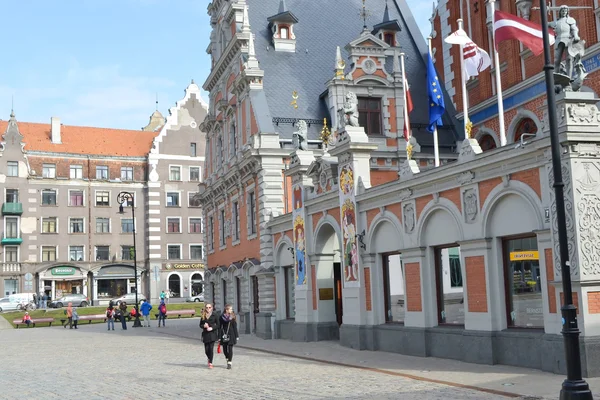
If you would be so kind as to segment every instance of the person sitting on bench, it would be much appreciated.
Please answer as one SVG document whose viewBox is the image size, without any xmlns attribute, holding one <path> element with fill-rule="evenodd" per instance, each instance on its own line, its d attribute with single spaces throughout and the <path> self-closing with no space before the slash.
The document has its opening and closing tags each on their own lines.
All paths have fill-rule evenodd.
<svg viewBox="0 0 600 400">
<path fill-rule="evenodd" d="M 27 311 L 23 317 L 22 322 L 26 324 L 29 327 L 32 322 L 31 319 L 31 318 Z"/>
</svg>

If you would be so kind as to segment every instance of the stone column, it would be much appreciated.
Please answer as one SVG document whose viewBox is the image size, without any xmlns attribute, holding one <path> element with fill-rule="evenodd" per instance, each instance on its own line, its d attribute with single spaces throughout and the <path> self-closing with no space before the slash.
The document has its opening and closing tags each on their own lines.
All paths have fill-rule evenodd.
<svg viewBox="0 0 600 400">
<path fill-rule="evenodd" d="M 428 322 L 428 315 L 436 317 L 437 307 L 435 301 L 436 297 L 432 297 L 433 293 L 428 295 L 423 290 L 424 287 L 423 282 L 428 278 L 427 269 L 431 270 L 430 274 L 436 272 L 431 268 L 427 268 L 426 255 L 426 248 L 422 247 L 404 249 L 402 252 L 402 267 L 404 276 L 405 312 L 404 327 L 421 328 L 403 331 L 405 343 L 410 343 L 410 355 L 427 356 L 427 352 L 426 333 L 424 328 L 431 326 Z"/>
<path fill-rule="evenodd" d="M 256 323 L 255 332 L 256 336 L 265 339 L 273 339 L 275 312 L 275 274 L 273 270 L 261 270 L 256 275 L 258 276 L 259 294 L 259 312 L 256 317 Z"/>
<path fill-rule="evenodd" d="M 554 272 L 553 252 L 551 234 L 551 230 L 545 230 L 541 231 L 536 231 L 538 247 L 540 272 L 542 285 L 542 305 L 544 324 L 544 329 L 546 333 L 560 335 L 562 327 L 561 321 L 560 306 L 558 299 L 560 290 L 557 290 L 557 286 L 554 280 Z"/>
</svg>

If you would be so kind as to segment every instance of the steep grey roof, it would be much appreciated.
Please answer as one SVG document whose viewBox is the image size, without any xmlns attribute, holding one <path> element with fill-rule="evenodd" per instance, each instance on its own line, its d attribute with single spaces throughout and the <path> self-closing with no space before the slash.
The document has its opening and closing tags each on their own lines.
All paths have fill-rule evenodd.
<svg viewBox="0 0 600 400">
<path fill-rule="evenodd" d="M 324 1 L 304 0 L 286 0 L 287 11 L 294 14 L 299 22 L 293 26 L 296 39 L 296 53 L 276 52 L 271 40 L 272 36 L 267 19 L 279 12 L 280 0 L 248 0 L 250 25 L 255 36 L 255 49 L 260 66 L 264 71 L 264 89 L 272 118 L 329 119 L 324 101 L 320 96 L 326 89 L 326 84 L 334 75 L 336 46 L 343 48 L 349 43 L 359 37 L 362 31 L 363 22 L 359 15 L 362 5 L 362 0 L 328 0 Z M 419 129 L 413 128 L 413 134 L 425 150 L 433 145 L 433 137 L 424 129 L 428 122 L 428 109 L 426 67 L 427 45 L 415 21 L 405 0 L 389 0 L 388 18 L 399 22 L 401 29 L 398 35 L 402 51 L 406 54 L 405 61 L 407 76 L 411 89 L 414 107 L 410 117 L 412 126 L 423 126 Z M 450 98 L 444 90 L 447 111 L 443 121 L 445 126 L 438 130 L 440 145 L 454 145 L 457 140 L 464 138 L 464 133 L 460 130 Z M 366 22 L 371 26 L 383 23 L 386 1 L 370 1 L 368 5 L 371 16 Z M 289 139 L 293 129 L 283 129 L 281 125 L 274 128 L 283 138 Z M 299 93 L 297 110 L 291 104 L 294 89 Z M 309 130 L 309 139 L 317 139 L 319 128 Z M 347 60 L 348 54 L 343 50 L 342 57 Z M 391 71 L 391 57 L 387 64 Z"/>
</svg>

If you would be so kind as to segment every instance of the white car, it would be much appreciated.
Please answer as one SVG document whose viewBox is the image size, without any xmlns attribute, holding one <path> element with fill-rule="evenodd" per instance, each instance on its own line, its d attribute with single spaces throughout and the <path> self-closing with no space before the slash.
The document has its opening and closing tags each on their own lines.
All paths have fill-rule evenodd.
<svg viewBox="0 0 600 400">
<path fill-rule="evenodd" d="M 188 302 L 204 302 L 204 293 L 195 296 L 189 297 L 185 300 Z"/>
<path fill-rule="evenodd" d="M 135 293 L 129 293 L 117 298 L 113 299 L 112 301 L 114 305 L 119 306 L 121 302 L 125 302 L 128 305 L 135 305 L 136 295 Z M 146 298 L 142 293 L 137 293 L 138 302 L 141 304 L 142 301 L 147 299 Z"/>
<path fill-rule="evenodd" d="M 0 312 L 10 311 L 14 311 L 19 309 L 19 307 L 20 303 L 12 301 L 8 298 L 4 298 L 0 299 Z"/>
</svg>

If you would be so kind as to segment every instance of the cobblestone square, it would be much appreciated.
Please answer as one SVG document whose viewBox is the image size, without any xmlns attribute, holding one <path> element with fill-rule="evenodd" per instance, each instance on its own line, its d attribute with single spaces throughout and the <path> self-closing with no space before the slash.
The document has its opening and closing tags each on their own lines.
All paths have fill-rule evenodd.
<svg viewBox="0 0 600 400">
<path fill-rule="evenodd" d="M 0 330 L 3 347 L 1 351 L 4 369 L 0 377 L 0 399 L 144 399 L 175 398 L 188 399 L 209 398 L 256 399 L 470 399 L 507 399 L 503 396 L 404 378 L 356 368 L 344 367 L 236 348 L 232 370 L 226 370 L 223 354 L 216 355 L 214 370 L 207 370 L 201 342 L 176 336 L 178 328 L 184 325 L 176 321 L 169 321 L 167 328 L 144 328 L 123 330 L 107 331 L 104 324 L 82 325 L 77 331 L 60 327 L 10 330 Z"/>
</svg>

